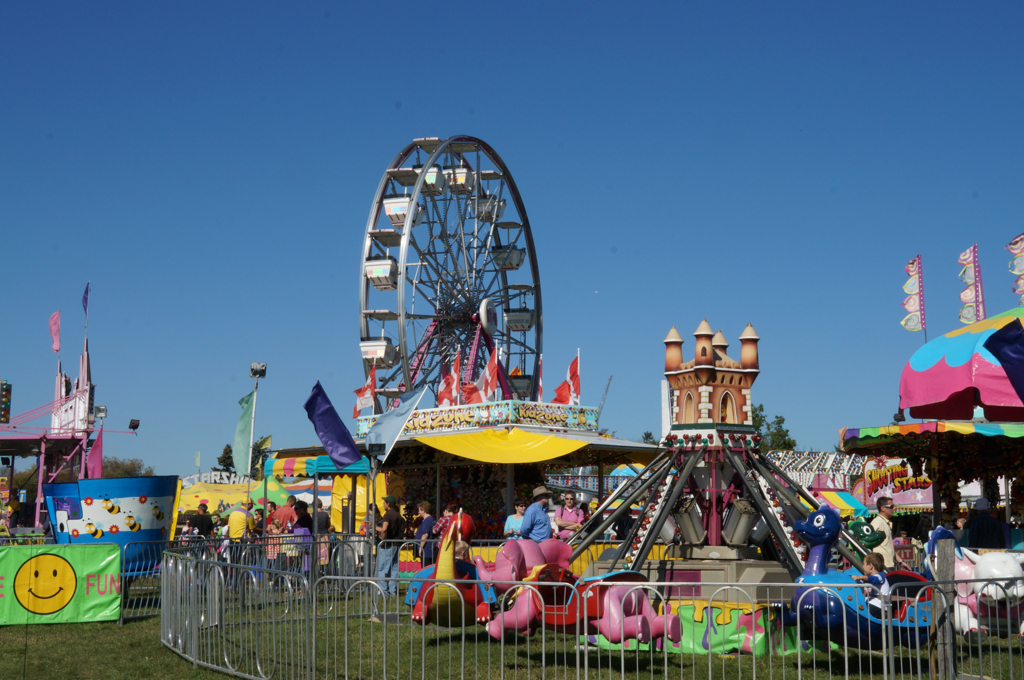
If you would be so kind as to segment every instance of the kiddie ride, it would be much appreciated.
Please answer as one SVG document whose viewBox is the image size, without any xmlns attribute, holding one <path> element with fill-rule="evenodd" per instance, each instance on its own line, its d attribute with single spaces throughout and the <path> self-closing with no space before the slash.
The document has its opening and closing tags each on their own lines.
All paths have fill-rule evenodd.
<svg viewBox="0 0 1024 680">
<path fill-rule="evenodd" d="M 840 571 L 828 568 L 829 557 L 839 538 L 842 527 L 838 516 L 832 509 L 824 508 L 811 513 L 806 520 L 795 522 L 795 532 L 810 548 L 805 567 L 800 577 L 789 609 L 784 619 L 785 625 L 801 625 L 801 637 L 807 639 L 815 636 L 852 647 L 879 650 L 883 644 L 884 630 L 881 607 L 869 601 L 877 594 L 869 588 L 858 587 L 852 575 L 861 573 L 855 569 Z M 931 617 L 931 590 L 923 590 L 924 578 L 915 572 L 895 571 L 887 574 L 892 593 L 893 610 L 889 613 L 895 641 L 908 646 L 919 647 L 927 644 Z M 884 537 L 862 521 L 851 523 L 851 534 L 869 550 L 880 544 Z"/>
<path fill-rule="evenodd" d="M 996 552 L 980 554 L 961 548 L 958 541 L 955 545 L 954 577 L 958 581 L 965 581 L 956 585 L 956 605 L 954 625 L 958 633 L 970 640 L 980 642 L 986 639 L 993 628 L 998 632 L 1015 633 L 1024 637 L 1024 570 L 1021 565 L 1024 555 Z M 935 561 L 938 541 L 942 539 L 956 540 L 952 533 L 943 526 L 930 533 L 927 551 L 926 573 L 932 578 L 936 571 Z"/>
<path fill-rule="evenodd" d="M 463 514 L 447 531 L 441 545 L 437 564 L 418 573 L 404 601 L 413 607 L 412 620 L 423 624 L 432 623 L 443 626 L 457 626 L 472 620 L 485 625 L 489 635 L 500 640 L 506 632 L 532 634 L 542 628 L 569 633 L 600 635 L 615 643 L 633 639 L 643 643 L 665 637 L 675 643 L 682 639 L 679 616 L 656 613 L 643 587 L 648 580 L 639 572 L 621 571 L 590 578 L 579 578 L 569 568 L 570 546 L 555 538 L 538 543 L 531 540 L 513 540 L 505 544 L 496 556 L 494 570 L 488 570 L 481 557 L 475 557 L 475 565 L 454 558 L 455 540 L 472 532 L 472 525 Z M 515 585 L 514 580 L 531 585 Z"/>
</svg>

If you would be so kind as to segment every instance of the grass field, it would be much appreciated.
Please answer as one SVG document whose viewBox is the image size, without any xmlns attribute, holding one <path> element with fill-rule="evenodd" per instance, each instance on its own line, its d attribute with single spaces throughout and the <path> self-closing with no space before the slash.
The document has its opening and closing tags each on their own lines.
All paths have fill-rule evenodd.
<svg viewBox="0 0 1024 680">
<path fill-rule="evenodd" d="M 160 619 L 152 618 L 120 625 L 116 623 L 66 624 L 0 627 L 0 677 L 4 680 L 153 680 L 188 679 L 203 680 L 224 679 L 226 675 L 208 670 L 196 669 L 160 644 Z"/>
<path fill-rule="evenodd" d="M 577 678 L 577 659 L 589 678 L 642 680 L 666 677 L 682 680 L 748 678 L 757 676 L 776 678 L 844 678 L 879 678 L 883 677 L 883 655 L 876 653 L 820 653 L 752 659 L 749 655 L 721 655 L 710 658 L 696 655 L 602 652 L 589 647 L 578 651 L 572 637 L 546 632 L 530 638 L 508 636 L 504 648 L 477 626 L 466 629 L 464 644 L 461 631 L 428 626 L 383 624 L 360 617 L 321 619 L 317 627 L 315 678 L 377 678 L 485 679 L 512 678 L 526 680 L 543 677 L 553 680 Z M 115 623 L 0 627 L 0 680 L 37 680 L 208 679 L 229 677 L 213 670 L 196 668 L 160 644 L 160 619 L 152 618 L 119 626 Z M 211 661 L 223 657 L 225 651 L 255 672 L 253 642 L 264 644 L 268 630 L 278 642 L 274 678 L 303 677 L 309 659 L 304 652 L 295 657 L 283 650 L 296 648 L 290 643 L 301 624 L 290 630 L 263 623 L 255 634 L 247 625 L 209 627 L 201 633 L 201 646 Z M 987 645 L 982 659 L 970 652 L 961 658 L 961 671 L 972 675 L 1001 678 L 1024 675 L 1020 647 L 998 639 Z M 909 651 L 900 647 L 897 653 L 896 678 L 918 678 L 918 668 Z M 925 658 L 921 677 L 929 677 Z"/>
</svg>

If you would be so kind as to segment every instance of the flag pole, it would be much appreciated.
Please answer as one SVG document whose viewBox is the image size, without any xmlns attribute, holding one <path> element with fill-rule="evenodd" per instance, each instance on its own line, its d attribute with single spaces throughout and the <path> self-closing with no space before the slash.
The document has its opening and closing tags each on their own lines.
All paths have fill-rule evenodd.
<svg viewBox="0 0 1024 680">
<path fill-rule="evenodd" d="M 251 469 L 252 471 L 252 454 L 256 406 L 258 391 L 258 377 L 254 382 L 253 405 L 250 434 L 250 441 L 248 449 L 248 464 L 245 473 L 247 480 L 247 488 L 245 498 L 243 502 L 243 507 L 247 506 L 250 499 L 252 478 Z M 246 531 L 248 527 L 249 512 L 246 508 Z M 266 506 L 263 511 L 266 513 Z"/>
<path fill-rule="evenodd" d="M 580 354 L 580 348 L 577 348 L 577 377 L 581 376 L 580 375 L 580 364 L 579 360 Z M 577 393 L 577 398 L 580 405 L 582 404 L 582 400 L 580 395 L 581 394 Z M 580 393 L 582 389 L 582 382 L 580 379 Z"/>
</svg>

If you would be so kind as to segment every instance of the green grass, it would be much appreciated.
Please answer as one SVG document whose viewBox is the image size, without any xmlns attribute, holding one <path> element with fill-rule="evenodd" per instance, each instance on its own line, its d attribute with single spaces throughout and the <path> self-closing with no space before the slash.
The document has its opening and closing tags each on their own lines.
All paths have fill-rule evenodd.
<svg viewBox="0 0 1024 680">
<path fill-rule="evenodd" d="M 345 661 L 348 657 L 348 678 L 379 678 L 498 679 L 530 680 L 544 676 L 550 680 L 576 679 L 577 650 L 573 636 L 540 631 L 531 638 L 507 636 L 504 649 L 479 626 L 466 628 L 463 656 L 461 631 L 402 623 L 397 625 L 371 622 L 366 615 L 317 620 L 316 678 L 345 678 Z M 213 670 L 196 668 L 160 644 L 160 619 L 154 618 L 118 625 L 114 623 L 13 626 L 0 628 L 0 679 L 64 680 L 183 679 L 200 680 L 229 677 Z M 252 650 L 260 645 L 262 660 L 277 656 L 276 678 L 298 677 L 306 667 L 309 658 L 301 651 L 296 656 L 297 641 L 307 637 L 309 618 L 285 615 L 263 618 L 259 625 L 227 625 L 205 629 L 200 636 L 200 646 L 211 660 L 227 656 L 243 660 L 243 666 L 256 658 Z M 759 677 L 796 678 L 801 671 L 804 677 L 843 678 L 848 663 L 850 677 L 882 678 L 882 655 L 854 651 L 804 654 L 798 664 L 797 656 L 752 658 L 748 655 L 712 656 L 710 678 L 753 678 L 754 664 Z M 618 679 L 622 670 L 630 680 L 665 677 L 692 680 L 709 678 L 708 656 L 667 654 L 668 675 L 664 671 L 666 658 L 661 653 L 604 651 L 588 648 L 578 653 L 581 669 L 586 659 L 590 678 Z M 960 671 L 997 678 L 1010 677 L 1009 640 L 1003 639 L 984 644 L 988 662 L 995 661 L 999 666 L 980 668 L 976 655 L 972 664 L 964 657 Z M 898 650 L 896 677 L 918 677 L 908 649 Z M 1013 676 L 1024 677 L 1020 644 L 1014 643 Z M 386 639 L 388 659 L 382 658 Z M 930 675 L 924 665 L 922 677 Z"/>
<path fill-rule="evenodd" d="M 23 679 L 32 680 L 161 680 L 168 679 L 221 680 L 227 676 L 210 670 L 196 669 L 161 644 L 159 618 L 127 622 L 123 627 L 115 623 L 98 623 L 8 626 L 0 628 L 0 678 L 7 680 Z"/>
</svg>

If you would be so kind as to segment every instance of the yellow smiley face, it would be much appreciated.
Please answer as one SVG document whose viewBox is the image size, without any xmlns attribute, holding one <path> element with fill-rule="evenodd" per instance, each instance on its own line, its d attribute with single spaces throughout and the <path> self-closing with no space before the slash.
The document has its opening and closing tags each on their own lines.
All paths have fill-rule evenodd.
<svg viewBox="0 0 1024 680">
<path fill-rule="evenodd" d="M 25 562 L 18 571 L 13 582 L 16 600 L 28 611 L 34 614 L 47 615 L 56 613 L 65 607 L 73 598 L 77 585 L 77 577 L 73 568 L 64 558 L 50 554 L 43 554 L 32 558 Z"/>
</svg>

